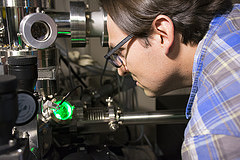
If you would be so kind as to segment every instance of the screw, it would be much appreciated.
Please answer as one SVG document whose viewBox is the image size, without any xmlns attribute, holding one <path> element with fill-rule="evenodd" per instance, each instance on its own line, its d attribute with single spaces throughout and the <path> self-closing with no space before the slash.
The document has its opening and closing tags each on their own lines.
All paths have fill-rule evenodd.
<svg viewBox="0 0 240 160">
<path fill-rule="evenodd" d="M 114 122 L 110 122 L 109 125 L 110 130 L 115 131 L 119 128 L 119 125 L 118 124 Z"/>
<path fill-rule="evenodd" d="M 86 9 L 89 9 L 89 4 L 86 4 Z"/>
<path fill-rule="evenodd" d="M 87 19 L 90 19 L 90 15 L 88 13 L 86 16 Z"/>
<path fill-rule="evenodd" d="M 114 101 L 113 100 L 110 96 L 107 100 L 106 98 L 106 102 L 108 103 L 108 107 L 112 105 L 110 104 Z"/>
</svg>

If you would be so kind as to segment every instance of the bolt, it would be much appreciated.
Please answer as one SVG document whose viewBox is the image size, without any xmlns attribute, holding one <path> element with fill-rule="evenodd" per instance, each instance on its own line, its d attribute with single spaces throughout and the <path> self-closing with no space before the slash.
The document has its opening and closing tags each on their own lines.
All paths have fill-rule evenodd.
<svg viewBox="0 0 240 160">
<path fill-rule="evenodd" d="M 110 130 L 115 131 L 119 128 L 119 125 L 115 122 L 110 122 L 109 125 Z"/>
<path fill-rule="evenodd" d="M 90 15 L 87 14 L 86 17 L 86 19 L 90 19 Z"/>
<path fill-rule="evenodd" d="M 106 98 L 106 102 L 108 103 L 108 107 L 112 105 L 110 104 L 114 101 L 113 100 L 110 96 L 107 100 Z"/>
<path fill-rule="evenodd" d="M 17 33 L 17 36 L 22 36 L 22 33 Z"/>
<path fill-rule="evenodd" d="M 40 8 L 38 6 L 36 9 L 36 13 L 40 13 Z"/>
<path fill-rule="evenodd" d="M 48 95 L 48 98 L 52 99 L 53 97 L 53 95 Z M 55 100 L 55 99 L 54 98 L 54 100 Z"/>
<path fill-rule="evenodd" d="M 86 4 L 86 9 L 89 9 L 89 4 Z"/>
<path fill-rule="evenodd" d="M 29 138 L 30 134 L 29 136 L 28 132 L 24 132 L 23 135 L 24 138 Z"/>
<path fill-rule="evenodd" d="M 15 141 L 13 140 L 9 140 L 9 146 L 13 146 L 15 143 Z"/>
</svg>

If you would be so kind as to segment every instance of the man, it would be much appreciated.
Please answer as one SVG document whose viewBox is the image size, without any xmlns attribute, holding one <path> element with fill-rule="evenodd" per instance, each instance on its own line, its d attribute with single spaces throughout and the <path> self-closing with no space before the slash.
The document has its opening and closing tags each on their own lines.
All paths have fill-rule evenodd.
<svg viewBox="0 0 240 160">
<path fill-rule="evenodd" d="M 233 159 L 240 158 L 240 47 L 240 5 L 232 5 L 231 0 L 100 0 L 104 8 L 108 14 L 108 28 L 110 52 L 104 57 L 117 68 L 120 75 L 131 74 L 137 85 L 144 89 L 145 94 L 152 97 L 180 88 L 192 86 L 192 89 L 186 111 L 187 118 L 191 118 L 185 131 L 185 138 L 182 147 L 182 159 Z"/>
</svg>

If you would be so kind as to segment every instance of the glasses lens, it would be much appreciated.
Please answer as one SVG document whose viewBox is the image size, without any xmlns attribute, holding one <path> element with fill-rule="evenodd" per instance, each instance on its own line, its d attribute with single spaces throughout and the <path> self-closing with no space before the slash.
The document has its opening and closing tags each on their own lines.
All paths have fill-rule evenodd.
<svg viewBox="0 0 240 160">
<path fill-rule="evenodd" d="M 122 61 L 118 54 L 113 54 L 109 57 L 110 59 L 110 63 L 112 63 L 115 67 L 119 67 L 118 68 L 122 66 Z"/>
</svg>

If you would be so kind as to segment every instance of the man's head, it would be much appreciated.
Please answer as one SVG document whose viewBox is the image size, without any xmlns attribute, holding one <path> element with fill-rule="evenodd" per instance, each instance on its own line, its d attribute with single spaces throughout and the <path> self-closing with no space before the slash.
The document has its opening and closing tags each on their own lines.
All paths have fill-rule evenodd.
<svg viewBox="0 0 240 160">
<path fill-rule="evenodd" d="M 158 15 L 165 15 L 169 17 L 173 22 L 176 31 L 182 35 L 182 42 L 186 44 L 189 43 L 193 44 L 197 44 L 203 37 L 207 32 L 210 21 L 218 14 L 222 14 L 231 9 L 232 5 L 231 0 L 100 0 L 103 6 L 106 11 L 121 30 L 128 34 L 132 33 L 137 37 L 142 38 L 146 38 L 151 35 L 152 29 L 152 23 Z"/>
<path fill-rule="evenodd" d="M 104 8 L 108 14 L 108 24 L 109 42 L 110 48 L 116 46 L 119 42 L 130 34 L 135 35 L 119 49 L 117 58 L 120 59 L 121 66 L 118 70 L 119 74 L 123 75 L 129 71 L 132 75 L 133 79 L 137 81 L 137 85 L 143 88 L 145 92 L 148 96 L 154 96 L 165 93 L 171 90 L 192 85 L 191 84 L 191 73 L 194 55 L 198 43 L 203 37 L 207 31 L 209 23 L 216 13 L 224 13 L 223 7 L 230 8 L 232 3 L 227 0 L 208 0 L 204 1 L 196 0 L 101 0 Z M 212 8 L 215 4 L 215 9 Z"/>
</svg>

